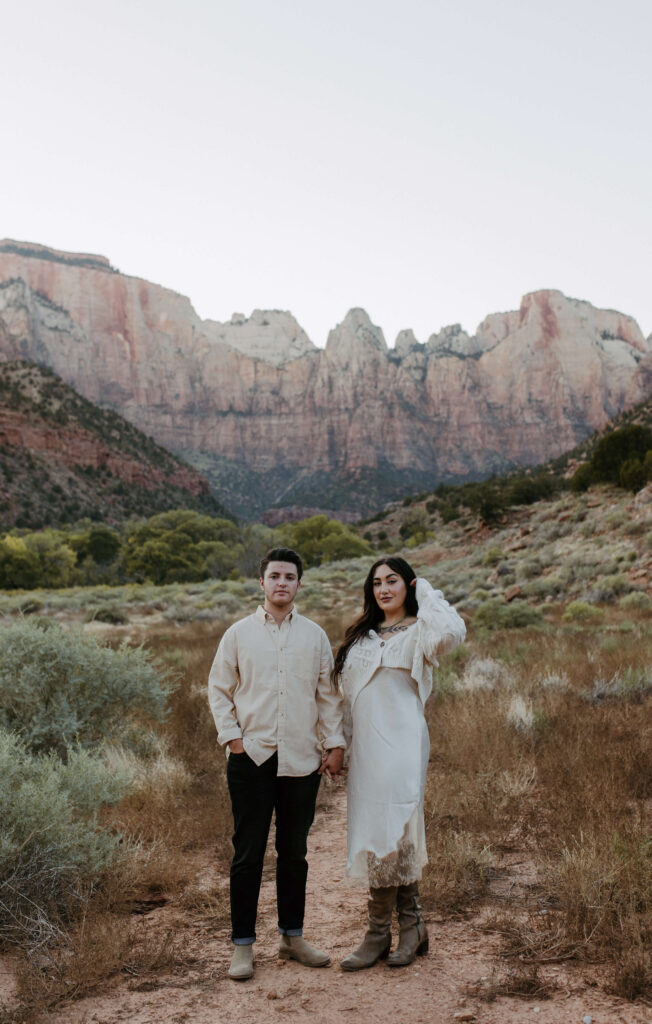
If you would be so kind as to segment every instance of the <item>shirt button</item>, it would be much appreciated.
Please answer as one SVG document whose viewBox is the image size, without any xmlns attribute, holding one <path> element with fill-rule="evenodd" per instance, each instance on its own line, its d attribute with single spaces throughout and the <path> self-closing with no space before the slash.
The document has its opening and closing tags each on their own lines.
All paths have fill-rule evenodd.
<svg viewBox="0 0 652 1024">
<path fill-rule="evenodd" d="M 381 641 L 380 644 L 381 647 L 384 647 L 385 645 L 385 641 Z"/>
</svg>

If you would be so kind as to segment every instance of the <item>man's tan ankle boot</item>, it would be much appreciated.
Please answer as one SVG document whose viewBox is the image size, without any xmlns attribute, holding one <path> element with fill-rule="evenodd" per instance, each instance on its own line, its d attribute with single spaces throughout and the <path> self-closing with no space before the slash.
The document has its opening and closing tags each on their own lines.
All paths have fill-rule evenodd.
<svg viewBox="0 0 652 1024">
<path fill-rule="evenodd" d="M 313 947 L 301 936 L 289 936 L 282 933 L 279 950 L 279 957 L 282 959 L 293 959 L 306 966 L 313 967 L 322 967 L 328 965 L 330 961 L 330 955 Z"/>
<path fill-rule="evenodd" d="M 245 980 L 252 977 L 254 973 L 253 948 L 253 944 L 241 945 L 235 944 L 233 953 L 228 973 L 230 978 L 234 980 Z"/>
</svg>

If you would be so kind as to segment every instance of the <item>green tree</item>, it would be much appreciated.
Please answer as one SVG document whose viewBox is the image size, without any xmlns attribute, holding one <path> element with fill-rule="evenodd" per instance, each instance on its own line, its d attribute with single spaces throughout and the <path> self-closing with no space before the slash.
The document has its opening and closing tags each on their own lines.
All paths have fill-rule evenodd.
<svg viewBox="0 0 652 1024">
<path fill-rule="evenodd" d="M 224 578 L 233 568 L 240 550 L 238 528 L 229 520 L 202 515 L 192 510 L 181 510 L 157 514 L 144 523 L 131 526 L 123 550 L 126 571 L 129 576 L 150 580 L 156 584 L 197 581 L 214 576 Z"/>
<path fill-rule="evenodd" d="M 113 561 L 119 553 L 122 543 L 120 536 L 117 532 L 104 525 L 97 525 L 82 533 L 76 533 L 70 537 L 70 545 L 76 551 L 78 562 L 82 562 L 86 558 L 90 558 L 98 565 L 105 565 Z"/>
<path fill-rule="evenodd" d="M 361 538 L 349 527 L 336 520 L 332 520 L 322 514 L 294 523 L 284 524 L 279 531 L 288 545 L 298 551 L 307 567 L 343 558 L 364 556 L 373 553 L 373 548 L 369 543 Z"/>
<path fill-rule="evenodd" d="M 405 517 L 399 529 L 399 534 L 403 539 L 408 541 L 408 545 L 413 546 L 420 544 L 425 543 L 432 534 L 428 532 L 428 519 L 424 511 L 420 509 L 412 509 Z"/>
<path fill-rule="evenodd" d="M 27 534 L 24 539 L 28 549 L 36 555 L 39 561 L 39 572 L 38 585 L 42 587 L 64 587 L 70 584 L 73 580 L 74 569 L 76 564 L 76 554 L 67 542 L 67 537 L 59 531 L 51 529 L 47 529 Z"/>
<path fill-rule="evenodd" d="M 648 451 L 652 448 L 652 430 L 645 426 L 636 424 L 615 430 L 603 437 L 597 444 L 591 459 L 591 463 L 594 480 L 618 483 L 620 470 L 623 463 L 630 459 L 644 460 Z"/>
<path fill-rule="evenodd" d="M 571 478 L 569 482 L 570 489 L 575 493 L 582 493 L 586 491 L 594 479 L 592 466 L 590 462 L 585 462 L 580 465 Z"/>
<path fill-rule="evenodd" d="M 637 492 L 645 486 L 646 482 L 646 471 L 643 462 L 637 458 L 631 458 L 624 461 L 621 466 L 619 476 L 619 485 L 625 489 Z"/>
<path fill-rule="evenodd" d="M 29 550 L 25 542 L 22 538 L 6 535 L 0 541 L 0 588 L 5 590 L 12 589 L 31 589 L 38 585 L 40 568 L 39 560 L 36 554 Z"/>
</svg>

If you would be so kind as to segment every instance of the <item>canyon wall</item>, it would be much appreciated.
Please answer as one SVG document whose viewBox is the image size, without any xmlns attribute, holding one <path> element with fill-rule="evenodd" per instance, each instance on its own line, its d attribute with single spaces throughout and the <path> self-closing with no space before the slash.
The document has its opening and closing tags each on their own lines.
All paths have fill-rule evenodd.
<svg viewBox="0 0 652 1024">
<path fill-rule="evenodd" d="M 208 476 L 219 499 L 238 514 L 254 517 L 269 509 L 290 504 L 367 513 L 405 492 L 539 462 L 570 448 L 618 412 L 647 397 L 652 390 L 652 338 L 645 339 L 633 318 L 546 290 L 525 295 L 517 311 L 489 315 L 471 337 L 454 324 L 420 344 L 409 329 L 400 333 L 392 349 L 364 311 L 353 308 L 330 333 L 325 349 L 315 347 L 289 312 L 257 310 L 248 318 L 236 313 L 229 322 L 201 321 L 186 298 L 160 286 L 116 272 L 104 257 L 63 253 L 40 246 L 0 241 L 0 358 L 30 360 L 49 367 L 94 403 L 114 409 L 159 443 L 182 456 Z"/>
</svg>

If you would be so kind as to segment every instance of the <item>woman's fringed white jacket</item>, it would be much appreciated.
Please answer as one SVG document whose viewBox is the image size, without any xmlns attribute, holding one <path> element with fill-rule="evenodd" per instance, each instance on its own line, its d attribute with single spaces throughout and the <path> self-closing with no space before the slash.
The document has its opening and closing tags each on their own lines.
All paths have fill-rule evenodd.
<svg viewBox="0 0 652 1024">
<path fill-rule="evenodd" d="M 416 582 L 416 596 L 418 605 L 417 620 L 414 626 L 395 636 L 387 646 L 374 631 L 359 640 L 349 649 L 341 677 L 341 689 L 346 702 L 352 710 L 358 695 L 370 680 L 382 663 L 383 667 L 409 669 L 412 677 L 417 684 L 420 698 L 424 706 L 432 690 L 432 669 L 438 666 L 438 655 L 442 655 L 464 641 L 466 634 L 465 623 L 455 609 L 446 601 L 442 592 L 434 589 L 426 579 L 418 578 Z"/>
</svg>

